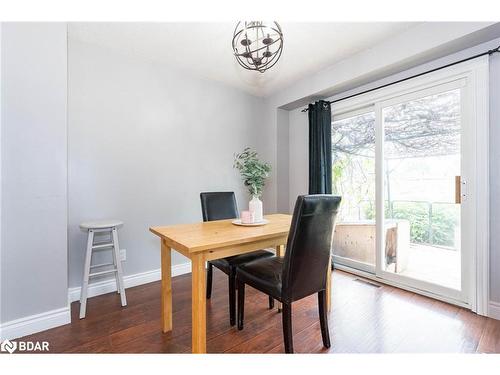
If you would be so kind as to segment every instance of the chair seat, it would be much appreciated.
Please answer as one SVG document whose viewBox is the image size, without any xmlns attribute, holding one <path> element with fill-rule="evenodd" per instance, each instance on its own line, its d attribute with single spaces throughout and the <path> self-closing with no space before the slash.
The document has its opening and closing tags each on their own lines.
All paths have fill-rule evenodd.
<svg viewBox="0 0 500 375">
<path fill-rule="evenodd" d="M 112 219 L 110 220 L 105 220 L 86 222 L 80 224 L 80 228 L 84 230 L 97 229 L 103 229 L 117 227 L 117 228 L 122 226 L 123 225 L 123 221 Z"/>
<path fill-rule="evenodd" d="M 252 252 L 233 256 L 214 260 L 212 260 L 209 262 L 227 274 L 231 273 L 231 269 L 244 264 L 255 261 L 260 259 L 273 257 L 275 255 L 271 252 L 266 250 L 260 250 Z"/>
<path fill-rule="evenodd" d="M 269 258 L 261 259 L 242 265 L 237 268 L 236 275 L 237 279 L 281 301 L 282 281 L 282 271 L 284 259 L 283 257 L 273 257 Z"/>
</svg>

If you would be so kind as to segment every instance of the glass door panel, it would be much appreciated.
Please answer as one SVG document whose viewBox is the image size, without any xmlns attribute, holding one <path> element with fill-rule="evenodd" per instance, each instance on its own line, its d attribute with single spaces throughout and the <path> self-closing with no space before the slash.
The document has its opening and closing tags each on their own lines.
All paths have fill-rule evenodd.
<svg viewBox="0 0 500 375">
<path fill-rule="evenodd" d="M 333 253 L 335 262 L 371 272 L 375 270 L 376 244 L 375 203 L 375 113 L 371 111 L 362 113 L 351 113 L 340 118 L 334 118 L 332 124 L 332 178 L 333 194 L 342 196 L 342 202 L 334 236 Z"/>
<path fill-rule="evenodd" d="M 384 136 L 383 151 L 383 162 L 384 252 L 382 259 L 382 270 L 408 278 L 425 282 L 456 290 L 461 290 L 461 221 L 460 192 L 461 158 L 461 90 L 455 89 L 420 97 L 383 107 L 381 117 Z"/>
</svg>

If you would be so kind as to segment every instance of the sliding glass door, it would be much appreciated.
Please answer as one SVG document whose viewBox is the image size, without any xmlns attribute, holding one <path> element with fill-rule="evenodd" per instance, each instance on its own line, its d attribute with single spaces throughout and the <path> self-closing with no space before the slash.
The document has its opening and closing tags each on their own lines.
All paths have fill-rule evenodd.
<svg viewBox="0 0 500 375">
<path fill-rule="evenodd" d="M 344 197 L 334 239 L 333 252 L 335 263 L 372 274 L 378 278 L 466 305 L 469 301 L 470 269 L 474 239 L 475 208 L 468 196 L 467 183 L 474 173 L 475 151 L 472 145 L 474 131 L 468 124 L 468 108 L 464 99 L 466 83 L 462 78 L 424 88 L 405 91 L 378 100 L 356 103 L 332 117 L 333 192 Z"/>
<path fill-rule="evenodd" d="M 340 195 L 343 199 L 335 234 L 333 249 L 334 262 L 370 272 L 375 272 L 376 246 L 375 201 L 375 113 L 373 106 L 334 117 L 332 124 L 332 181 L 334 193 Z"/>
<path fill-rule="evenodd" d="M 379 236 L 377 276 L 463 302 L 467 301 L 467 285 L 461 281 L 467 273 L 468 264 L 462 256 L 462 238 L 469 235 L 469 231 L 462 231 L 462 216 L 467 215 L 467 205 L 462 205 L 463 195 L 462 186 L 467 177 L 461 162 L 468 159 L 467 149 L 462 149 L 464 113 L 462 103 L 463 80 L 452 82 L 399 96 L 377 103 L 376 107 L 378 143 L 377 171 L 379 171 L 379 185 L 377 204 L 380 208 L 378 232 Z"/>
</svg>

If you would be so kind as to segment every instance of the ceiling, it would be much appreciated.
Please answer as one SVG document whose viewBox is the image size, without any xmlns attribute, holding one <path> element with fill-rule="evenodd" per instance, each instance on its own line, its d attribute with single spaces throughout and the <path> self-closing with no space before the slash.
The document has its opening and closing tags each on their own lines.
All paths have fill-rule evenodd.
<svg viewBox="0 0 500 375">
<path fill-rule="evenodd" d="M 267 96 L 303 78 L 339 61 L 381 42 L 417 24 L 406 22 L 344 23 L 281 23 L 284 35 L 284 49 L 280 61 L 267 72 L 261 73 L 245 70 L 239 66 L 232 54 L 231 44 L 232 36 L 236 22 L 232 23 L 69 23 L 69 40 L 77 40 L 101 46 L 120 53 L 185 70 L 195 75 L 236 87 L 257 96 Z"/>
</svg>

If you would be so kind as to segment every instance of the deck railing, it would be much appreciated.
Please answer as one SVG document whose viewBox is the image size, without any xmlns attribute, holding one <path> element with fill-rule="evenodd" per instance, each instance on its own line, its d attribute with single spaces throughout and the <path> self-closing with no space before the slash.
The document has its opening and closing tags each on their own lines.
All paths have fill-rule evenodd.
<svg viewBox="0 0 500 375">
<path fill-rule="evenodd" d="M 411 242 L 454 249 L 458 248 L 459 237 L 457 235 L 460 219 L 460 212 L 459 205 L 450 202 L 407 200 L 391 200 L 390 202 L 385 200 L 385 217 L 391 219 L 405 219 L 410 221 L 411 227 Z M 375 202 L 372 200 L 361 200 L 356 208 L 358 220 L 374 219 L 375 215 Z"/>
</svg>

